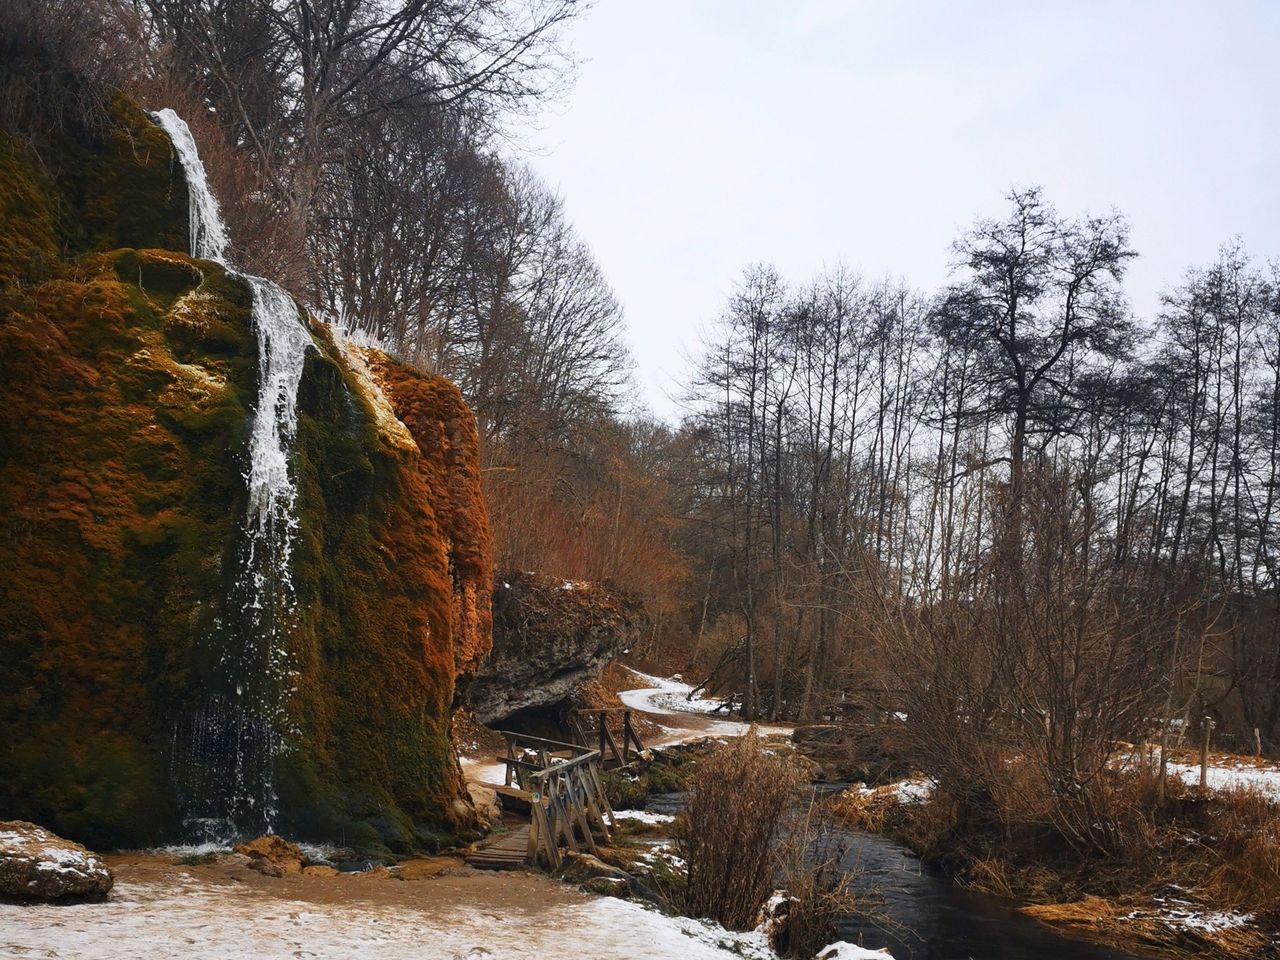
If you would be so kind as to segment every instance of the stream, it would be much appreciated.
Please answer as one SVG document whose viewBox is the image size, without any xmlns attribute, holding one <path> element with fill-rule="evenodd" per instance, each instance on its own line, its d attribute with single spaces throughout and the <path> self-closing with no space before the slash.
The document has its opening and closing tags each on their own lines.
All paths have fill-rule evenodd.
<svg viewBox="0 0 1280 960">
<path fill-rule="evenodd" d="M 846 851 L 841 865 L 854 877 L 853 891 L 872 904 L 872 916 L 849 915 L 839 925 L 840 938 L 872 949 L 887 948 L 896 960 L 1142 960 L 1141 956 L 1068 936 L 1019 912 L 1012 901 L 963 889 L 888 838 L 854 829 L 841 829 L 832 836 Z M 680 794 L 651 796 L 646 808 L 652 813 L 678 813 L 684 796 Z"/>
</svg>

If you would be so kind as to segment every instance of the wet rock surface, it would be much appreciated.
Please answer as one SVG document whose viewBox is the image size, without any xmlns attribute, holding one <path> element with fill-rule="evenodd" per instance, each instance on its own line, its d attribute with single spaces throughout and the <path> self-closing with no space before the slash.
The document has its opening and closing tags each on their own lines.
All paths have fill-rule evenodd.
<svg viewBox="0 0 1280 960">
<path fill-rule="evenodd" d="M 93 898 L 105 896 L 113 886 L 113 875 L 101 859 L 82 845 L 64 839 L 32 823 L 24 821 L 0 821 L 0 895 L 26 901 L 48 901 L 72 898 Z"/>
<path fill-rule="evenodd" d="M 310 865 L 307 856 L 294 844 L 276 835 L 266 835 L 248 842 L 237 844 L 232 848 L 235 853 L 249 857 L 249 867 L 267 876 L 278 877 L 300 873 Z"/>
</svg>

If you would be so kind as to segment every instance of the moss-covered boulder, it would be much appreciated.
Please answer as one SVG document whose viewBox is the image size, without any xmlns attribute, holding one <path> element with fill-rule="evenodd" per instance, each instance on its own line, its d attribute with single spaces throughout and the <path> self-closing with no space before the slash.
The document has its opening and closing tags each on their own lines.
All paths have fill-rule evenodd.
<svg viewBox="0 0 1280 960">
<path fill-rule="evenodd" d="M 136 106 L 120 98 L 114 128 L 93 137 L 69 136 L 36 159 L 0 133 L 0 732 L 0 815 L 33 820 L 97 848 L 148 845 L 190 836 L 192 818 L 213 810 L 229 776 L 267 776 L 278 808 L 269 826 L 290 836 L 396 852 L 438 846 L 474 828 L 448 732 L 456 677 L 488 649 L 488 622 L 475 612 L 475 584 L 490 582 L 487 523 L 479 494 L 474 421 L 451 384 L 348 349 L 299 310 L 312 335 L 298 397 L 298 428 L 290 463 L 298 488 L 292 570 L 295 601 L 284 635 L 290 669 L 270 747 L 257 766 L 233 766 L 227 758 L 242 750 L 246 724 L 213 722 L 235 703 L 227 653 L 244 647 L 246 618 L 235 586 L 245 534 L 247 453 L 260 371 L 249 284 L 217 264 L 187 257 L 187 190 L 166 138 Z M 434 396 L 411 431 L 370 374 L 370 360 L 409 394 Z"/>
</svg>

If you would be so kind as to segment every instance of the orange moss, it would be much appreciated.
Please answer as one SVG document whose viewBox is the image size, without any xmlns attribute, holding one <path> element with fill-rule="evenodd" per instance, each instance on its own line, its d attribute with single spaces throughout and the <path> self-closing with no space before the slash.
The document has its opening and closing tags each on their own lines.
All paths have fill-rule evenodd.
<svg viewBox="0 0 1280 960">
<path fill-rule="evenodd" d="M 376 350 L 365 350 L 365 356 L 379 386 L 390 399 L 397 417 L 408 427 L 421 452 L 417 465 L 448 544 L 453 597 L 452 616 L 454 654 L 457 674 L 473 674 L 491 647 L 493 559 L 487 511 L 482 490 L 479 462 L 477 426 L 456 385 L 444 378 L 415 371 Z"/>
<path fill-rule="evenodd" d="M 165 307 L 139 290 L 121 283 L 114 269 L 120 258 L 100 257 L 28 291 L 5 296 L 0 327 L 0 449 L 0 511 L 8 527 L 0 548 L 0 621 L 0 718 L 10 749 L 0 756 L 0 804 L 92 841 L 136 838 L 140 829 L 172 828 L 176 811 L 166 786 L 163 718 L 191 673 L 181 664 L 210 613 L 199 613 L 220 583 L 205 544 L 226 542 L 231 521 L 222 498 L 234 499 L 235 464 L 224 433 L 241 428 L 255 363 L 248 337 L 236 355 L 204 358 L 201 375 L 222 385 L 208 400 L 217 431 L 187 432 L 150 399 L 155 385 L 174 383 L 181 374 L 165 338 Z M 214 310 L 235 312 L 235 304 L 218 297 Z"/>
<path fill-rule="evenodd" d="M 242 531 L 249 413 L 256 402 L 258 364 L 248 285 L 216 265 L 173 252 L 186 246 L 186 191 L 163 136 L 133 104 L 120 100 L 115 131 L 97 143 L 68 140 L 50 160 L 57 175 L 50 178 L 5 140 L 0 146 L 0 355 L 0 727 L 0 808 L 96 846 L 151 844 L 177 836 L 184 802 L 199 785 L 173 773 L 183 747 L 174 733 L 218 692 L 217 658 L 244 625 L 230 593 Z M 490 560 L 473 419 L 451 384 L 401 372 L 395 379 L 414 437 L 379 411 L 386 405 L 321 329 L 299 389 L 296 458 L 299 528 L 293 559 L 298 611 L 288 633 L 296 684 L 285 703 L 291 719 L 287 748 L 275 765 L 283 829 L 301 837 L 398 852 L 446 844 L 474 825 L 449 737 L 455 675 L 488 649 Z"/>
</svg>

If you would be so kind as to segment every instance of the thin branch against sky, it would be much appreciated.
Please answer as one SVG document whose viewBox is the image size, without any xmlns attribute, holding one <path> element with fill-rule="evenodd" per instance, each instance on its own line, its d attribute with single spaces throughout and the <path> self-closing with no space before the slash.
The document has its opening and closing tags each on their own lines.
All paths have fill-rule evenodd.
<svg viewBox="0 0 1280 960">
<path fill-rule="evenodd" d="M 532 139 L 537 169 L 565 194 L 568 212 L 597 254 L 627 310 L 643 399 L 663 417 L 678 416 L 674 395 L 689 372 L 684 358 L 746 264 L 769 260 L 797 282 L 840 260 L 871 277 L 888 274 L 931 289 L 946 280 L 952 239 L 976 217 L 997 209 L 1010 186 L 1041 184 L 1051 202 L 1068 212 L 1121 210 L 1130 218 L 1139 259 L 1131 268 L 1128 289 L 1139 315 L 1153 312 L 1160 292 L 1238 233 L 1257 258 L 1280 257 L 1280 132 L 1273 121 L 1280 93 L 1280 3 L 1081 2 L 1050 4 L 808 0 L 796 4 L 601 0 L 571 37 L 582 66 L 569 98 L 546 113 Z"/>
</svg>

